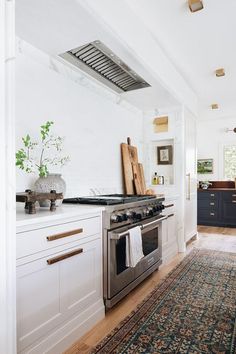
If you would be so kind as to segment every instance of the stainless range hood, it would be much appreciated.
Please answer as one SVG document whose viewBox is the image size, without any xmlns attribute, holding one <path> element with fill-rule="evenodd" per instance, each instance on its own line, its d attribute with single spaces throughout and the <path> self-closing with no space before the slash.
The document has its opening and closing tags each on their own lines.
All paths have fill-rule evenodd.
<svg viewBox="0 0 236 354">
<path fill-rule="evenodd" d="M 79 68 L 94 78 L 98 80 L 118 93 L 126 92 L 151 86 L 135 72 L 131 69 L 107 47 L 100 41 L 96 40 L 96 41 L 89 43 L 66 52 L 59 55 L 64 59 L 71 64 Z"/>
</svg>

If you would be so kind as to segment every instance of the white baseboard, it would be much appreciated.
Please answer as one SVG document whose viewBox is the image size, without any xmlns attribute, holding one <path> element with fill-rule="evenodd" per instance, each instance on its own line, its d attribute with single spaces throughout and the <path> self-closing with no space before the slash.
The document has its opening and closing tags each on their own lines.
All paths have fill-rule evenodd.
<svg viewBox="0 0 236 354">
<path fill-rule="evenodd" d="M 198 234 L 197 230 L 195 230 L 193 231 L 187 235 L 185 235 L 185 242 L 187 242 L 192 238 L 195 236 L 199 237 L 197 236 Z"/>
</svg>

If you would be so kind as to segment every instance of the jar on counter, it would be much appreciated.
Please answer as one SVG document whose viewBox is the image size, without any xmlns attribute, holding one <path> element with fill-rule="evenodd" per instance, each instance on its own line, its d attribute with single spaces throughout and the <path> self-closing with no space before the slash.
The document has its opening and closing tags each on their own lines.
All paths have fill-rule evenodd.
<svg viewBox="0 0 236 354">
<path fill-rule="evenodd" d="M 159 184 L 164 184 L 164 176 L 159 176 Z"/>
<path fill-rule="evenodd" d="M 154 185 L 158 185 L 159 183 L 159 175 L 158 177 L 157 172 L 155 172 L 152 179 L 152 184 Z"/>
</svg>

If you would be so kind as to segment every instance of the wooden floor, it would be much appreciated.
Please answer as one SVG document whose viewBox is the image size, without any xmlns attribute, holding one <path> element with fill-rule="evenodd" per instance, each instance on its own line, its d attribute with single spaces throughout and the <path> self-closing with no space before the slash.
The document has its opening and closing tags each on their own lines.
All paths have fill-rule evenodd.
<svg viewBox="0 0 236 354">
<path fill-rule="evenodd" d="M 229 228 L 211 227 L 199 226 L 198 229 L 199 232 L 198 239 L 194 240 L 188 244 L 186 253 L 182 253 L 175 256 L 173 260 L 167 264 L 161 266 L 159 270 L 155 272 L 143 282 L 111 310 L 107 312 L 106 317 L 101 321 L 69 349 L 64 354 L 77 354 L 81 353 L 86 354 L 105 336 L 142 301 L 159 282 L 164 277 L 176 266 L 193 247 L 205 248 L 236 253 L 236 228 Z"/>
</svg>

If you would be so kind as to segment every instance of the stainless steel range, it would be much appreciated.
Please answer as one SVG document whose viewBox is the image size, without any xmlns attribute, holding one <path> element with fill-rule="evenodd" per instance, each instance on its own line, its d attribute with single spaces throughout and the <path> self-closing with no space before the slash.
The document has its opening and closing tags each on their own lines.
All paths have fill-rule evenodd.
<svg viewBox="0 0 236 354">
<path fill-rule="evenodd" d="M 106 205 L 103 214 L 103 259 L 104 279 L 103 283 L 104 287 L 104 298 L 106 309 L 113 306 L 133 289 L 149 275 L 159 267 L 162 262 L 162 221 L 167 218 L 162 213 L 165 207 L 163 206 L 164 197 L 127 195 L 100 195 L 91 197 L 66 199 L 66 202 L 73 202 L 77 203 Z M 126 267 L 126 238 L 129 234 L 129 229 L 139 225 L 141 229 L 143 252 L 144 256 L 135 267 Z"/>
</svg>

